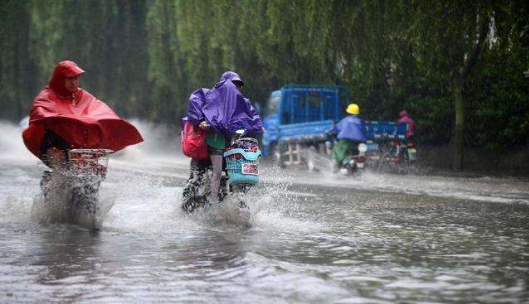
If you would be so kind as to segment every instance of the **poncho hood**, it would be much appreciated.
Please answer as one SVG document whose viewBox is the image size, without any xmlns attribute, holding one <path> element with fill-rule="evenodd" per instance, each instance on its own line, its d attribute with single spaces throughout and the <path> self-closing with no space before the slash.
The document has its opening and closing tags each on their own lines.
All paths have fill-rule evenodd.
<svg viewBox="0 0 529 304">
<path fill-rule="evenodd" d="M 239 82 L 243 85 L 244 85 L 244 81 L 241 78 L 237 73 L 230 71 L 226 71 L 228 72 L 224 72 L 222 76 L 221 75 L 220 83 L 224 82 L 228 80 L 229 80 L 233 82 Z"/>
<path fill-rule="evenodd" d="M 48 87 L 54 91 L 55 93 L 64 98 L 72 98 L 72 94 L 74 94 L 77 92 L 70 92 L 65 86 L 65 79 L 69 77 L 73 77 L 81 74 L 85 72 L 85 71 L 78 67 L 77 64 L 71 61 L 61 61 L 55 68 L 51 78 L 49 82 Z"/>
</svg>

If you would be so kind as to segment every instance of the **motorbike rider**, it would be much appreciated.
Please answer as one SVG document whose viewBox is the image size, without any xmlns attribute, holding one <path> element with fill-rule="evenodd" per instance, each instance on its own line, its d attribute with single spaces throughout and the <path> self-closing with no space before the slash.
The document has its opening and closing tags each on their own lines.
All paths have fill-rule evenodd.
<svg viewBox="0 0 529 304">
<path fill-rule="evenodd" d="M 255 136 L 262 132 L 262 120 L 248 99 L 243 97 L 241 93 L 244 82 L 238 74 L 231 71 L 224 72 L 219 81 L 213 89 L 201 88 L 192 93 L 189 100 L 188 113 L 188 120 L 196 126 L 209 132 L 206 138 L 213 174 L 210 183 L 210 193 L 208 199 L 207 206 L 216 206 L 219 202 L 219 189 L 223 167 L 223 154 L 231 137 L 237 130 L 244 129 L 249 136 Z M 196 187 L 200 183 L 201 175 L 197 170 L 203 170 L 209 165 L 209 161 L 201 161 L 192 159 L 190 180 Z M 195 206 L 183 206 L 184 210 L 191 211 Z"/>
<path fill-rule="evenodd" d="M 365 133 L 366 129 L 364 120 L 359 115 L 360 109 L 358 105 L 354 103 L 350 103 L 346 109 L 346 111 L 349 115 L 344 118 L 337 124 L 335 126 L 333 131 L 337 134 L 338 141 L 334 146 L 332 150 L 332 158 L 334 162 L 335 171 L 342 167 L 343 161 L 347 159 L 348 156 L 358 154 L 358 144 L 361 143 L 366 142 L 367 138 Z"/>
<path fill-rule="evenodd" d="M 106 104 L 96 98 L 85 90 L 79 87 L 81 75 L 85 72 L 75 63 L 71 61 L 61 61 L 56 66 L 48 85 L 36 97 L 30 112 L 29 127 L 23 131 L 23 139 L 26 146 L 30 151 L 52 169 L 66 169 L 68 161 L 68 150 L 81 148 L 90 149 L 110 149 L 115 151 L 120 150 L 127 146 L 141 142 L 143 138 L 134 126 L 118 117 Z"/>
<path fill-rule="evenodd" d="M 59 171 L 67 169 L 68 159 L 68 151 L 69 145 L 63 139 L 58 136 L 52 131 L 46 130 L 44 137 L 40 146 L 39 153 L 44 164 L 54 170 L 59 170 Z"/>
<path fill-rule="evenodd" d="M 408 142 L 414 142 L 415 130 L 415 123 L 413 119 L 409 117 L 409 113 L 405 110 L 401 110 L 399 113 L 399 118 L 397 121 L 398 124 L 407 124 L 406 138 Z"/>
</svg>

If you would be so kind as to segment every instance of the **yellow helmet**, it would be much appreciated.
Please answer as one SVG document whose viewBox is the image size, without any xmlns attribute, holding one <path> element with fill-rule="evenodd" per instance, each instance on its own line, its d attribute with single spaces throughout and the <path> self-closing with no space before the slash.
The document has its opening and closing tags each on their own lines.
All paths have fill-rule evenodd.
<svg viewBox="0 0 529 304">
<path fill-rule="evenodd" d="M 354 103 L 350 103 L 352 104 L 349 104 L 346 110 L 346 112 L 350 114 L 357 115 L 359 114 L 360 110 L 358 105 Z"/>
</svg>

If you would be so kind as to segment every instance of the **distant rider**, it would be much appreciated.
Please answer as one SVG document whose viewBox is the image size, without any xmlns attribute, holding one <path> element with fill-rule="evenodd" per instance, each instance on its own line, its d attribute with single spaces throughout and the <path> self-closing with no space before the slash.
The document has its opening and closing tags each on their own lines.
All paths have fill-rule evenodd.
<svg viewBox="0 0 529 304">
<path fill-rule="evenodd" d="M 213 174 L 210 183 L 210 192 L 207 203 L 210 206 L 216 206 L 219 202 L 219 198 L 218 194 L 223 168 L 223 154 L 229 143 L 230 138 L 237 130 L 244 129 L 249 136 L 255 136 L 262 132 L 262 120 L 255 110 L 248 99 L 242 96 L 241 90 L 244 85 L 243 81 L 237 73 L 230 71 L 226 71 L 221 77 L 219 82 L 213 89 L 208 89 L 202 88 L 192 93 L 189 100 L 188 115 L 188 120 L 192 123 L 200 128 L 209 132 L 206 138 Z M 201 175 L 198 171 L 203 171 L 209 163 L 192 159 L 191 164 L 191 171 L 190 182 L 197 184 L 200 183 Z M 195 206 L 182 206 L 186 211 L 191 211 Z M 199 185 L 189 185 L 195 187 Z"/>
<path fill-rule="evenodd" d="M 414 139 L 415 133 L 415 123 L 413 119 L 409 117 L 409 113 L 405 110 L 403 110 L 399 112 L 399 117 L 400 117 L 397 121 L 398 124 L 406 124 L 407 126 L 406 134 L 406 138 L 408 142 L 413 142 L 416 140 Z"/>
<path fill-rule="evenodd" d="M 337 124 L 335 126 L 333 131 L 337 134 L 338 141 L 334 146 L 332 150 L 332 157 L 334 161 L 335 169 L 341 168 L 344 160 L 346 160 L 349 156 L 358 154 L 358 147 L 359 143 L 366 142 L 367 138 L 365 133 L 366 129 L 364 120 L 359 115 L 360 110 L 358 104 L 350 103 L 347 108 L 346 111 L 349 115 L 344 118 Z"/>
<path fill-rule="evenodd" d="M 55 68 L 48 85 L 35 98 L 30 115 L 29 126 L 23 133 L 24 143 L 30 151 L 52 169 L 66 169 L 68 158 L 67 151 L 71 149 L 110 149 L 115 151 L 120 150 L 127 146 L 142 142 L 143 138 L 134 126 L 118 117 L 105 103 L 99 100 L 85 90 L 79 87 L 81 75 L 85 72 L 72 61 L 62 61 Z"/>
</svg>

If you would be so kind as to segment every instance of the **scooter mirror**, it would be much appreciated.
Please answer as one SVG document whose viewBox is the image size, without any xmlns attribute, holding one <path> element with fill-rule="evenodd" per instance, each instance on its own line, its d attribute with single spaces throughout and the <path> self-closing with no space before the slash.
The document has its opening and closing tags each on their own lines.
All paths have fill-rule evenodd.
<svg viewBox="0 0 529 304">
<path fill-rule="evenodd" d="M 360 152 L 364 153 L 368 150 L 368 146 L 366 144 L 362 143 L 361 142 L 358 146 L 359 153 Z"/>
</svg>

